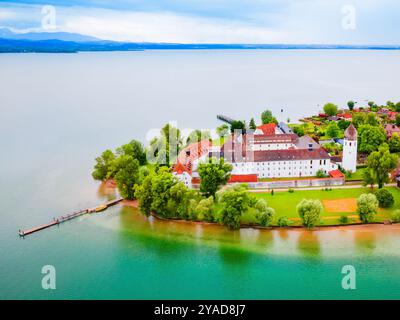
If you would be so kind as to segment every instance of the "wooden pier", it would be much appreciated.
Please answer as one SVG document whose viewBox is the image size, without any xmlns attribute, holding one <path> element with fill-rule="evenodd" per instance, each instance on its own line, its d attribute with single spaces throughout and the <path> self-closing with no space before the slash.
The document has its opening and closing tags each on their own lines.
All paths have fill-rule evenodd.
<svg viewBox="0 0 400 320">
<path fill-rule="evenodd" d="M 53 220 L 48 223 L 29 229 L 23 230 L 19 229 L 19 235 L 22 237 L 45 229 L 50 227 L 72 219 L 88 213 L 93 213 L 102 211 L 107 209 L 108 208 L 117 204 L 123 200 L 124 199 L 120 198 L 108 202 L 104 204 L 100 205 L 96 207 L 84 209 L 65 215 L 61 216 L 57 218 L 53 218 Z"/>
</svg>

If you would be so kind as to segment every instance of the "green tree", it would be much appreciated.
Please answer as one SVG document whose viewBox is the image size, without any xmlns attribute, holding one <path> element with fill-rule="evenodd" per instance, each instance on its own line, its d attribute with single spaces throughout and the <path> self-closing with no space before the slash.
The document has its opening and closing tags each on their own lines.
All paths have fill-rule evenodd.
<svg viewBox="0 0 400 320">
<path fill-rule="evenodd" d="M 380 145 L 386 141 L 386 135 L 382 127 L 378 126 L 372 126 L 368 124 L 360 125 L 358 132 L 359 141 L 358 142 L 358 148 L 360 152 L 366 153 L 370 153 L 378 149 Z"/>
<path fill-rule="evenodd" d="M 320 169 L 316 172 L 316 177 L 319 178 L 325 178 L 327 176 L 324 170 Z"/>
<path fill-rule="evenodd" d="M 173 203 L 170 202 L 171 196 L 170 191 L 172 187 L 178 183 L 177 178 L 165 167 L 159 169 L 159 172 L 152 178 L 152 201 L 151 210 L 163 216 L 169 217 L 171 214 L 170 210 Z M 176 216 L 176 212 L 172 212 L 172 216 Z"/>
<path fill-rule="evenodd" d="M 278 123 L 276 118 L 275 118 L 270 110 L 265 110 L 261 115 L 261 119 L 263 124 L 274 123 Z"/>
<path fill-rule="evenodd" d="M 174 127 L 170 124 L 166 124 L 160 131 L 160 136 L 153 139 L 150 143 L 148 154 L 148 158 L 150 162 L 162 165 L 166 165 L 168 168 L 173 163 L 174 163 L 182 146 L 182 142 L 180 130 Z"/>
<path fill-rule="evenodd" d="M 221 196 L 220 202 L 222 206 L 221 214 L 222 218 L 222 223 L 230 229 L 239 229 L 242 214 L 248 209 L 249 205 L 249 194 L 247 190 L 244 186 L 239 185 L 228 188 L 224 191 Z"/>
<path fill-rule="evenodd" d="M 384 208 L 388 208 L 393 206 L 394 202 L 394 198 L 392 194 L 389 190 L 385 189 L 378 189 L 375 193 L 375 195 L 378 201 L 379 205 L 379 207 Z"/>
<path fill-rule="evenodd" d="M 211 195 L 210 197 L 200 200 L 195 209 L 195 211 L 197 215 L 197 219 L 199 220 L 203 220 L 211 222 L 215 221 L 214 220 L 214 199 Z"/>
<path fill-rule="evenodd" d="M 329 116 L 334 116 L 338 113 L 338 109 L 337 105 L 336 105 L 332 103 L 326 103 L 323 108 L 326 115 L 327 114 Z"/>
<path fill-rule="evenodd" d="M 380 124 L 379 120 L 378 119 L 375 115 L 376 114 L 370 113 L 369 112 L 366 116 L 365 120 L 365 124 L 367 124 L 373 126 L 379 126 Z"/>
<path fill-rule="evenodd" d="M 119 169 L 115 176 L 115 180 L 119 191 L 122 197 L 125 199 L 131 200 L 135 198 L 134 196 L 135 192 L 134 187 L 137 182 L 138 182 L 139 178 L 139 161 L 131 156 L 127 155 L 121 155 L 118 159 L 119 166 L 118 164 Z"/>
<path fill-rule="evenodd" d="M 400 114 L 396 114 L 395 120 L 395 124 L 398 126 L 400 126 Z"/>
<path fill-rule="evenodd" d="M 228 135 L 230 131 L 229 128 L 230 127 L 226 124 L 222 124 L 221 126 L 217 127 L 216 131 L 219 136 L 220 137 L 224 137 Z"/>
<path fill-rule="evenodd" d="M 225 162 L 223 158 L 221 158 L 218 160 L 211 158 L 208 162 L 204 163 L 200 163 L 198 167 L 198 171 L 200 178 L 200 191 L 208 197 L 211 196 L 215 197 L 215 195 L 219 188 L 227 183 L 230 177 L 230 173 L 232 170 L 232 166 Z"/>
<path fill-rule="evenodd" d="M 305 135 L 305 131 L 303 127 L 301 126 L 296 126 L 293 128 L 293 132 L 299 136 L 300 137 L 304 136 Z"/>
<path fill-rule="evenodd" d="M 400 112 L 400 102 L 397 102 L 395 105 L 395 111 Z"/>
<path fill-rule="evenodd" d="M 257 128 L 254 118 L 251 118 L 249 126 L 250 129 L 254 130 L 258 129 Z"/>
<path fill-rule="evenodd" d="M 383 143 L 383 145 L 379 147 L 378 151 L 372 152 L 368 157 L 367 161 L 367 165 L 375 181 L 377 182 L 380 189 L 389 181 L 389 173 L 397 167 L 398 158 L 396 154 L 391 154 L 387 145 Z"/>
<path fill-rule="evenodd" d="M 297 206 L 297 211 L 302 221 L 303 225 L 307 227 L 307 228 L 311 228 L 318 224 L 320 220 L 320 216 L 323 210 L 323 206 L 319 200 L 313 200 L 303 199 Z"/>
<path fill-rule="evenodd" d="M 389 146 L 390 152 L 395 153 L 400 152 L 400 135 L 399 137 L 398 133 L 394 133 L 391 138 L 390 138 L 388 142 Z"/>
<path fill-rule="evenodd" d="M 139 203 L 139 207 L 141 212 L 147 216 L 149 216 L 151 212 L 151 208 L 153 200 L 152 186 L 153 182 L 153 174 L 149 174 L 143 179 L 141 184 L 135 186 L 135 194 L 134 194 Z"/>
<path fill-rule="evenodd" d="M 365 124 L 366 120 L 366 113 L 360 112 L 356 113 L 353 113 L 352 118 L 352 122 L 355 127 L 358 128 L 362 125 Z"/>
<path fill-rule="evenodd" d="M 396 210 L 395 211 L 391 213 L 391 219 L 393 223 L 400 223 L 400 210 L 398 209 Z"/>
<path fill-rule="evenodd" d="M 338 137 L 340 133 L 340 129 L 337 124 L 336 122 L 332 122 L 330 123 L 329 123 L 326 129 L 326 135 L 329 137 L 333 138 Z"/>
<path fill-rule="evenodd" d="M 125 144 L 120 147 L 116 150 L 117 155 L 128 155 L 132 157 L 133 158 L 138 160 L 140 165 L 145 165 L 147 161 L 146 158 L 146 154 L 145 150 L 143 146 L 140 142 L 136 140 L 133 140 L 127 144 Z"/>
<path fill-rule="evenodd" d="M 375 103 L 374 101 L 370 101 L 369 100 L 368 105 L 370 108 L 374 107 Z"/>
<path fill-rule="evenodd" d="M 368 223 L 373 221 L 378 208 L 378 201 L 375 195 L 373 194 L 362 194 L 357 200 L 357 209 L 360 219 L 363 223 Z"/>
<path fill-rule="evenodd" d="M 92 175 L 94 179 L 103 181 L 110 178 L 113 178 L 114 174 L 113 169 L 113 164 L 116 158 L 115 154 L 110 150 L 105 150 L 101 155 L 101 156 L 95 159 L 96 163 L 93 170 Z"/>
<path fill-rule="evenodd" d="M 245 122 L 236 120 L 231 123 L 231 133 L 235 133 L 235 131 L 240 130 L 241 130 L 242 134 L 244 134 L 246 130 L 246 127 Z"/>
<path fill-rule="evenodd" d="M 369 185 L 372 190 L 376 182 L 374 177 L 370 170 L 368 169 L 367 169 L 362 172 L 363 183 L 365 187 Z"/>
<path fill-rule="evenodd" d="M 352 110 L 354 109 L 355 103 L 354 101 L 348 101 L 347 103 L 349 110 L 353 111 Z"/>
<path fill-rule="evenodd" d="M 194 143 L 209 139 L 211 139 L 211 135 L 209 131 L 193 130 L 189 135 L 186 140 L 186 144 Z"/>
<path fill-rule="evenodd" d="M 185 184 L 181 182 L 177 182 L 170 187 L 167 203 L 167 210 L 168 216 L 173 217 L 178 216 L 184 218 L 187 214 L 187 202 L 188 198 L 189 189 L 185 185 Z"/>
<path fill-rule="evenodd" d="M 388 100 L 386 104 L 389 109 L 394 110 L 395 110 L 395 104 L 393 102 L 389 101 Z"/>
<path fill-rule="evenodd" d="M 350 121 L 342 120 L 344 119 L 338 121 L 338 126 L 341 130 L 345 130 L 350 126 L 351 122 Z"/>
<path fill-rule="evenodd" d="M 272 221 L 275 214 L 275 213 L 274 209 L 267 206 L 267 202 L 263 199 L 260 199 L 256 202 L 255 207 L 256 211 L 256 217 L 258 221 L 261 226 L 266 227 L 270 225 Z"/>
</svg>

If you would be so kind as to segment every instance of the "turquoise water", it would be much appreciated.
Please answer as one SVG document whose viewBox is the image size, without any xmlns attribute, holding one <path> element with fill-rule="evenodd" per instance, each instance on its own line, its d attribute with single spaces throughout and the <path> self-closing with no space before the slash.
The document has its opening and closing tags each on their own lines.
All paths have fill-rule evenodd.
<svg viewBox="0 0 400 320">
<path fill-rule="evenodd" d="M 0 55 L 0 148 L 0 299 L 41 299 L 99 299 L 112 298 L 135 299 L 205 299 L 334 298 L 357 299 L 384 298 L 395 299 L 400 297 L 400 227 L 386 227 L 380 230 L 354 229 L 306 232 L 302 231 L 264 231 L 248 229 L 232 232 L 221 227 L 148 220 L 133 208 L 119 205 L 101 213 L 85 216 L 22 239 L 18 238 L 17 229 L 31 227 L 73 210 L 95 205 L 115 196 L 112 190 L 106 190 L 90 177 L 94 157 L 106 148 L 112 148 L 135 138 L 144 141 L 147 128 L 157 127 L 169 119 L 205 128 L 216 124 L 215 113 L 240 115 L 245 101 L 249 106 L 246 111 L 258 114 L 265 101 L 276 101 L 282 95 L 295 118 L 297 112 L 312 113 L 318 110 L 317 103 L 349 99 L 349 84 L 359 97 L 379 96 L 375 99 L 400 101 L 394 96 L 396 83 L 390 76 L 399 74 L 400 58 L 394 53 L 374 52 L 240 52 L 232 53 L 214 52 L 177 53 L 170 52 L 110 53 L 75 55 Z M 357 272 L 357 290 L 346 291 L 341 288 L 341 267 L 353 264 Z M 41 269 L 45 264 L 56 267 L 56 290 L 43 290 Z M 310 95 L 314 89 L 318 98 L 301 99 L 303 90 Z M 183 112 L 190 102 L 204 109 Z M 274 91 L 265 90 L 265 83 L 274 84 Z M 346 73 L 354 74 L 354 79 L 341 77 Z M 366 77 L 371 71 L 378 72 L 374 77 Z M 295 108 L 299 100 L 303 109 Z M 302 74 L 308 68 L 312 75 Z M 327 77 L 325 72 L 336 69 Z"/>
</svg>

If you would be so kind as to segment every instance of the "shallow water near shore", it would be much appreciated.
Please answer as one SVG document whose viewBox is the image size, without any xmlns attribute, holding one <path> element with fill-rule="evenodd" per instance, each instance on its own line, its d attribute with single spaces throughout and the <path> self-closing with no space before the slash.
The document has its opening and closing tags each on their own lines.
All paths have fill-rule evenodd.
<svg viewBox="0 0 400 320">
<path fill-rule="evenodd" d="M 377 52 L 276 51 L 230 52 L 148 52 L 65 55 L 0 55 L 1 156 L 0 161 L 0 299 L 118 299 L 205 299 L 334 298 L 355 299 L 386 298 L 400 298 L 400 227 L 346 228 L 311 231 L 299 230 L 266 230 L 244 229 L 233 232 L 219 226 L 157 220 L 145 217 L 132 207 L 116 206 L 104 212 L 85 216 L 21 239 L 17 235 L 18 228 L 27 228 L 47 222 L 53 218 L 78 209 L 94 206 L 116 196 L 112 190 L 102 188 L 90 175 L 93 159 L 106 148 L 113 148 L 134 138 L 144 141 L 147 129 L 160 126 L 168 120 L 177 120 L 184 125 L 204 128 L 217 125 L 215 113 L 237 116 L 257 115 L 267 104 L 277 112 L 283 96 L 287 114 L 294 119 L 302 114 L 311 114 L 318 111 L 317 104 L 332 100 L 336 102 L 374 97 L 377 102 L 400 99 L 394 96 L 397 83 L 392 77 L 400 73 L 400 58 L 397 53 Z M 345 265 L 354 265 L 357 273 L 357 290 L 343 291 L 341 269 Z M 43 265 L 52 265 L 56 268 L 57 290 L 42 290 Z M 195 107 L 192 112 L 184 112 L 192 102 Z"/>
</svg>

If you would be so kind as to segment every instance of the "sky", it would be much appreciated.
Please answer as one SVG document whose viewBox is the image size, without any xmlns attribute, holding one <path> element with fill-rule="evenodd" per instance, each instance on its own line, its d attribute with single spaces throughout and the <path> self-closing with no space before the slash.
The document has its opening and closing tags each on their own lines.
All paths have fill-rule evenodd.
<svg viewBox="0 0 400 320">
<path fill-rule="evenodd" d="M 14 1 L 0 1 L 0 27 L 8 27 L 17 32 L 40 31 L 63 31 L 83 34 L 109 40 L 140 42 L 207 43 L 249 43 L 310 44 L 359 44 L 400 45 L 400 0 L 394 0 L 118 0 L 110 1 L 100 0 L 64 1 L 37 0 Z"/>
</svg>

